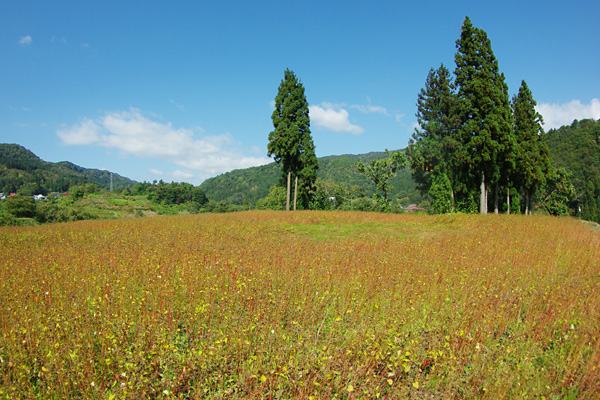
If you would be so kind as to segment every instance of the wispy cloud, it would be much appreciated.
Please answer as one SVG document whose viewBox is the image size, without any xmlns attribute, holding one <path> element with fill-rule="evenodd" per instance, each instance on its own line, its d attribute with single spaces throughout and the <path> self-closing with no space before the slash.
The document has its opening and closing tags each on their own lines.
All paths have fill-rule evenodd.
<svg viewBox="0 0 600 400">
<path fill-rule="evenodd" d="M 576 119 L 600 119 L 600 101 L 597 97 L 591 100 L 590 104 L 582 104 L 580 100 L 574 100 L 570 102 L 561 104 L 555 103 L 554 104 L 544 103 L 539 104 L 536 109 L 543 117 L 545 130 L 554 129 L 558 128 L 564 125 L 569 125 Z"/>
<path fill-rule="evenodd" d="M 197 176 L 202 179 L 231 170 L 266 164 L 272 160 L 265 157 L 251 157 L 245 156 L 232 136 L 228 134 L 198 137 L 193 130 L 173 127 L 171 123 L 156 122 L 144 115 L 139 109 L 132 108 L 128 111 L 112 112 L 96 119 L 84 118 L 80 123 L 64 127 L 56 132 L 65 145 L 94 145 L 118 150 L 123 154 L 141 158 L 146 158 L 169 161 L 181 167 L 197 172 Z M 192 172 L 186 171 L 176 171 L 178 176 L 185 178 Z"/>
<path fill-rule="evenodd" d="M 31 45 L 33 42 L 32 36 L 28 35 L 27 36 L 21 37 L 18 41 L 17 43 L 24 46 Z"/>
<path fill-rule="evenodd" d="M 317 126 L 331 131 L 355 134 L 360 134 L 364 132 L 363 128 L 357 125 L 352 124 L 349 120 L 349 112 L 340 105 L 335 105 L 331 103 L 324 102 L 319 105 L 310 106 L 309 109 L 311 123 Z"/>
<path fill-rule="evenodd" d="M 361 113 L 366 114 L 370 114 L 374 113 L 389 116 L 389 114 L 386 108 L 381 106 L 376 106 L 372 105 L 371 98 L 367 95 L 367 100 L 368 104 L 366 105 L 354 105 L 350 106 L 351 108 L 359 110 Z"/>
<path fill-rule="evenodd" d="M 375 113 L 388 116 L 389 114 L 386 108 L 381 106 L 374 106 L 370 104 L 366 104 L 368 105 L 351 105 L 350 108 L 356 109 L 362 113 L 365 114 L 370 114 Z"/>
<path fill-rule="evenodd" d="M 181 181 L 190 180 L 195 177 L 194 173 L 188 171 L 176 170 L 172 172 L 166 172 L 152 168 L 151 167 L 148 171 L 154 176 L 159 179 L 165 178 L 169 180 Z"/>
<path fill-rule="evenodd" d="M 175 105 L 176 107 L 182 111 L 185 111 L 185 106 L 176 102 L 175 101 L 171 99 L 172 100 L 169 100 L 171 104 Z"/>
<path fill-rule="evenodd" d="M 55 44 L 61 44 L 66 45 L 68 42 L 66 38 L 65 37 L 53 36 L 52 35 L 51 42 Z"/>
</svg>

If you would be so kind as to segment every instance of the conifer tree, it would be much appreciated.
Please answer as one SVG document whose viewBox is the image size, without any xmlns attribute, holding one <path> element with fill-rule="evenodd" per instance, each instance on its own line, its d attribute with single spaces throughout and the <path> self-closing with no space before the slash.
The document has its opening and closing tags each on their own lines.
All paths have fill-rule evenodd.
<svg viewBox="0 0 600 400">
<path fill-rule="evenodd" d="M 293 178 L 295 182 L 294 198 L 296 200 L 298 193 L 298 186 L 300 186 L 300 201 L 304 208 L 308 208 L 314 191 L 318 163 L 315 153 L 315 149 L 310 130 L 309 107 L 306 99 L 303 85 L 297 78 L 293 71 L 286 69 L 275 99 L 275 109 L 272 114 L 274 130 L 269 133 L 268 156 L 274 156 L 275 161 L 281 165 L 283 180 L 287 179 L 288 183 L 287 197 L 288 201 L 287 209 L 289 210 L 290 189 L 290 182 Z M 294 209 L 296 209 L 296 201 L 294 201 Z"/>
<path fill-rule="evenodd" d="M 499 72 L 498 63 L 491 49 L 491 43 L 486 32 L 473 26 L 470 20 L 467 16 L 463 24 L 460 37 L 456 42 L 457 52 L 455 56 L 456 67 L 455 71 L 460 107 L 459 111 L 460 121 L 460 136 L 464 147 L 469 150 L 465 160 L 471 170 L 479 175 L 480 191 L 480 213 L 487 214 L 487 194 L 489 185 L 501 182 L 503 159 L 510 151 L 512 118 L 507 86 L 504 80 L 504 74 Z M 498 189 L 495 193 L 496 211 L 498 202 Z"/>
<path fill-rule="evenodd" d="M 513 97 L 512 104 L 514 119 L 514 130 L 517 143 L 515 176 L 516 182 L 525 194 L 525 214 L 531 213 L 531 200 L 536 190 L 544 185 L 550 170 L 550 160 L 547 146 L 545 142 L 542 116 L 535 110 L 536 102 L 533 98 L 532 93 L 523 79 L 518 94 Z"/>
<path fill-rule="evenodd" d="M 420 128 L 415 130 L 407 149 L 407 154 L 415 181 L 421 193 L 428 193 L 437 175 L 445 175 L 449 182 L 449 186 L 443 186 L 450 189 L 451 206 L 453 210 L 456 190 L 462 188 L 460 177 L 463 170 L 459 161 L 464 150 L 458 136 L 458 129 L 457 98 L 453 81 L 448 69 L 442 64 L 437 70 L 431 69 L 427 77 L 425 86 L 419 93 L 417 103 L 417 118 Z"/>
</svg>

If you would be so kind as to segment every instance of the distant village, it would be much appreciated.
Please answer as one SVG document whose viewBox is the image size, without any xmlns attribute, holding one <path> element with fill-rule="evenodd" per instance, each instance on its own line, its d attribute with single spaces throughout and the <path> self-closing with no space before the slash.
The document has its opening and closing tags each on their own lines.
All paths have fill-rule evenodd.
<svg viewBox="0 0 600 400">
<path fill-rule="evenodd" d="M 29 196 L 35 200 L 47 200 L 48 197 L 53 198 L 67 197 L 71 195 L 68 193 L 53 193 L 46 196 L 40 194 L 31 196 Z M 3 200 L 9 197 L 17 196 L 17 193 L 11 193 L 7 195 L 3 193 L 0 193 L 0 200 Z"/>
</svg>

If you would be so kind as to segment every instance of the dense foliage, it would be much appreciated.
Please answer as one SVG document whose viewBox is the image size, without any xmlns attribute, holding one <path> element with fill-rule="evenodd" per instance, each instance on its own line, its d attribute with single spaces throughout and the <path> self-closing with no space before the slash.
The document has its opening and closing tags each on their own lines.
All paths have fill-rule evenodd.
<svg viewBox="0 0 600 400">
<path fill-rule="evenodd" d="M 387 209 L 389 205 L 388 198 L 388 193 L 390 189 L 390 180 L 398 174 L 400 170 L 404 168 L 406 161 L 404 153 L 398 150 L 393 152 L 386 150 L 387 157 L 379 160 L 375 159 L 372 160 L 368 163 L 356 162 L 355 167 L 358 172 L 367 176 L 375 185 L 382 195 L 376 194 L 376 198 L 379 202 L 383 210 Z"/>
<path fill-rule="evenodd" d="M 0 193 L 17 193 L 28 196 L 39 194 L 45 195 L 52 192 L 68 192 L 71 187 L 93 183 L 105 189 L 110 189 L 111 172 L 102 170 L 82 168 L 69 162 L 52 163 L 43 161 L 30 151 L 21 146 L 14 144 L 0 144 Z M 136 182 L 116 174 L 112 174 L 113 190 L 121 190 L 133 186 Z"/>
<path fill-rule="evenodd" d="M 552 129 L 547 133 L 546 138 L 552 165 L 563 171 L 563 176 L 567 176 L 574 188 L 575 196 L 570 205 L 574 211 L 581 207 L 581 215 L 584 219 L 600 223 L 600 121 L 589 120 L 575 121 L 569 126 L 564 126 L 558 129 Z"/>
<path fill-rule="evenodd" d="M 163 204 L 175 204 L 194 203 L 200 206 L 207 204 L 208 200 L 203 190 L 198 186 L 194 186 L 188 183 L 182 183 L 176 182 L 166 183 L 161 180 L 155 185 L 148 186 L 145 192 L 148 196 L 148 199 Z"/>
<path fill-rule="evenodd" d="M 272 186 L 278 184 L 281 176 L 281 168 L 274 162 L 266 165 L 235 170 L 207 179 L 200 186 L 210 200 L 240 205 L 244 204 L 255 205 L 258 200 L 267 196 Z"/>
<path fill-rule="evenodd" d="M 600 234 L 571 218 L 504 216 L 486 218 L 476 215 L 427 216 L 362 213 L 254 212 L 214 214 L 83 222 L 24 228 L 0 228 L 0 398 L 21 399 L 129 398 L 246 399 L 440 399 L 463 398 L 594 399 L 600 391 L 600 307 Z"/>
</svg>

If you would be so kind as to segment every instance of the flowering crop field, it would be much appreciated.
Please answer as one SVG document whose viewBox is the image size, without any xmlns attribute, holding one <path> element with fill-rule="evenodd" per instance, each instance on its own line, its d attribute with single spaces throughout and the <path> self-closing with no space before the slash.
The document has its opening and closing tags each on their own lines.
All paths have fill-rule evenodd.
<svg viewBox="0 0 600 400">
<path fill-rule="evenodd" d="M 144 398 L 363 399 L 386 398 L 440 399 L 451 398 L 600 398 L 600 233 L 572 218 L 478 215 L 440 216 L 321 212 L 258 212 L 161 217 L 106 221 L 89 221 L 41 226 L 0 229 L 0 398 L 93 398 L 101 399 Z"/>
</svg>

